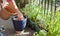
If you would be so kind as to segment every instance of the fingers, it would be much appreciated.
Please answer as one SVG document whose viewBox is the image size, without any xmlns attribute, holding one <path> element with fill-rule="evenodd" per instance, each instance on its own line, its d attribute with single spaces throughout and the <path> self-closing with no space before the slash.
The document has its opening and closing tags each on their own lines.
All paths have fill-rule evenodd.
<svg viewBox="0 0 60 36">
<path fill-rule="evenodd" d="M 7 2 L 0 5 L 2 5 L 2 8 L 6 7 L 6 5 L 7 7 L 9 3 Z"/>
<path fill-rule="evenodd" d="M 17 12 L 13 14 L 13 15 L 17 16 L 16 20 L 23 20 L 24 19 L 23 14 Z"/>
<path fill-rule="evenodd" d="M 24 20 L 24 19 L 23 15 L 18 14 L 17 17 L 19 18 L 16 20 Z"/>
<path fill-rule="evenodd" d="M 24 19 L 23 14 L 16 13 L 18 14 L 16 16 L 18 17 L 17 20 L 23 20 Z"/>
</svg>

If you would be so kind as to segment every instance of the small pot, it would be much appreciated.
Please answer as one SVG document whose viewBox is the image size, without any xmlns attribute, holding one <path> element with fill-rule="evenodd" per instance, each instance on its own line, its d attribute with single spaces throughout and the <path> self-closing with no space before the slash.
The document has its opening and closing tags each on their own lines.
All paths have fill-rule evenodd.
<svg viewBox="0 0 60 36">
<path fill-rule="evenodd" d="M 21 21 L 14 19 L 17 17 L 13 18 L 13 24 L 16 31 L 21 31 L 25 29 L 27 21 L 27 19 L 26 16 L 24 20 L 19 20 Z"/>
</svg>

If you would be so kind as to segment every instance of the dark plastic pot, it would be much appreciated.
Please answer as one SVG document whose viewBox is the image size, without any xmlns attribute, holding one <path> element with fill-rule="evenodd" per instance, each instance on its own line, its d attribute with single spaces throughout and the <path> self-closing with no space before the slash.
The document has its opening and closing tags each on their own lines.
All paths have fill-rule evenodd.
<svg viewBox="0 0 60 36">
<path fill-rule="evenodd" d="M 21 31 L 25 29 L 27 21 L 27 18 L 23 19 L 25 20 L 16 21 L 18 20 L 13 20 L 13 24 L 16 31 Z"/>
</svg>

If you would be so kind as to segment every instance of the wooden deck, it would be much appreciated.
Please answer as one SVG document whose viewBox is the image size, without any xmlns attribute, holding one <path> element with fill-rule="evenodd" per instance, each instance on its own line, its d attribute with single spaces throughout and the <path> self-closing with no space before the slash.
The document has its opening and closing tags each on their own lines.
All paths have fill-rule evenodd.
<svg viewBox="0 0 60 36">
<path fill-rule="evenodd" d="M 4 26 L 5 28 L 5 32 L 3 32 L 4 36 L 33 36 L 34 31 L 29 28 L 26 28 L 24 33 L 20 35 L 16 35 L 15 32 L 12 22 L 11 18 L 8 20 L 4 20 L 0 19 L 0 26 Z"/>
</svg>

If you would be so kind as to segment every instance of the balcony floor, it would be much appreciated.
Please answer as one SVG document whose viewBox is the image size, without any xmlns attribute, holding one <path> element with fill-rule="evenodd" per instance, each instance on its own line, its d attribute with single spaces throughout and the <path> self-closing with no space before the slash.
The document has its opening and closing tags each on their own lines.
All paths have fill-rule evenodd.
<svg viewBox="0 0 60 36">
<path fill-rule="evenodd" d="M 33 36 L 34 31 L 29 28 L 26 28 L 24 33 L 20 35 L 16 35 L 15 32 L 12 22 L 11 18 L 7 20 L 4 20 L 0 19 L 0 26 L 4 26 L 5 27 L 5 31 L 3 32 L 4 36 Z"/>
</svg>

